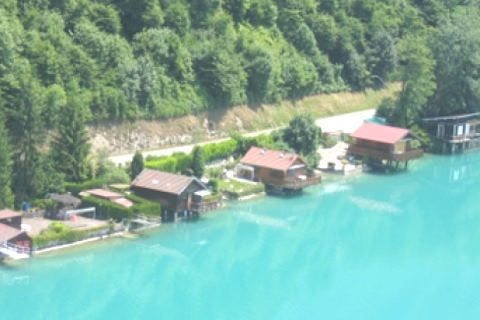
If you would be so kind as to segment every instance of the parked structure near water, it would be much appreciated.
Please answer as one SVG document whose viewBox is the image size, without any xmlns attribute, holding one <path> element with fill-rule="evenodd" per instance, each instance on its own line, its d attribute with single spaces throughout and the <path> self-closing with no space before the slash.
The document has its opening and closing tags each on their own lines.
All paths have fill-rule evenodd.
<svg viewBox="0 0 480 320">
<path fill-rule="evenodd" d="M 480 120 L 477 119 L 480 115 L 480 111 L 475 113 L 448 116 L 424 118 L 423 120 L 429 133 L 434 137 L 440 140 L 442 144 L 442 153 L 453 153 L 480 148 Z"/>
<path fill-rule="evenodd" d="M 108 200 L 117 204 L 124 207 L 131 207 L 133 204 L 133 202 L 125 198 L 126 197 L 122 194 L 103 189 L 90 189 L 92 190 L 87 190 L 80 193 L 81 195 L 97 197 L 98 198 Z"/>
<path fill-rule="evenodd" d="M 221 197 L 212 197 L 208 187 L 196 178 L 149 169 L 144 169 L 131 183 L 132 189 L 136 195 L 152 201 L 160 203 L 162 207 L 162 221 L 170 221 L 191 216 L 197 216 L 202 213 L 218 208 L 221 204 Z"/>
<path fill-rule="evenodd" d="M 32 246 L 32 240 L 24 230 L 22 230 L 22 214 L 9 209 L 0 210 L 0 259 L 5 256 L 14 259 L 27 258 L 30 254 Z"/>
<path fill-rule="evenodd" d="M 270 194 L 280 194 L 280 195 L 299 192 L 305 187 L 321 183 L 321 176 L 313 173 L 307 172 L 307 163 L 298 154 L 292 153 L 287 153 L 280 151 L 263 149 L 258 147 L 251 147 L 250 149 L 240 161 L 235 168 L 237 175 L 251 180 L 265 183 L 266 187 L 266 192 Z"/>
<path fill-rule="evenodd" d="M 423 156 L 423 150 L 415 147 L 412 143 L 413 139 L 408 129 L 369 123 L 365 122 L 355 131 L 349 136 L 354 139 L 348 148 L 348 154 L 356 156 L 368 157 L 370 160 L 370 165 L 376 165 L 389 168 L 394 165 L 397 169 L 402 162 L 407 169 L 409 161 Z"/>
</svg>

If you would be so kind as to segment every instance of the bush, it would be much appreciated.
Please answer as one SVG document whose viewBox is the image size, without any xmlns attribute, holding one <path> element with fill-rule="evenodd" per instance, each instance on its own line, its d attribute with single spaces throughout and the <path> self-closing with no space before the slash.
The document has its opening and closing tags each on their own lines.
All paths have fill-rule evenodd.
<svg viewBox="0 0 480 320">
<path fill-rule="evenodd" d="M 97 198 L 92 196 L 88 196 L 83 198 L 81 203 L 81 207 L 95 207 L 98 215 L 104 216 L 109 219 L 113 219 L 116 221 L 120 221 L 123 219 L 131 219 L 134 211 L 133 206 L 129 208 L 124 207 L 117 204 L 108 200 Z"/>
<path fill-rule="evenodd" d="M 210 179 L 208 183 L 208 185 L 215 193 L 218 192 L 219 186 L 219 181 L 216 179 Z"/>
<path fill-rule="evenodd" d="M 145 167 L 151 169 L 167 172 L 174 173 L 176 173 L 177 169 L 177 165 L 178 161 L 175 157 L 167 157 L 156 160 L 149 161 L 148 159 L 146 163 L 145 162 Z"/>
<path fill-rule="evenodd" d="M 210 178 L 212 178 L 216 179 L 221 178 L 223 170 L 222 168 L 216 167 L 217 168 L 212 168 L 207 170 L 207 173 Z"/>
<path fill-rule="evenodd" d="M 45 247 L 53 243 L 56 245 L 61 244 L 70 243 L 83 240 L 92 236 L 93 234 L 104 231 L 107 233 L 111 232 L 113 228 L 111 228 L 104 226 L 99 226 L 87 229 L 80 230 L 72 229 L 60 222 L 53 222 L 47 229 L 42 231 L 39 235 L 32 237 L 34 247 L 40 248 Z"/>
<path fill-rule="evenodd" d="M 205 162 L 209 162 L 218 159 L 226 158 L 233 154 L 237 149 L 238 143 L 235 139 L 230 139 L 224 142 L 208 144 L 202 146 L 204 153 L 205 158 Z"/>
<path fill-rule="evenodd" d="M 105 182 L 103 178 L 98 178 L 96 179 L 87 180 L 85 181 L 80 183 L 76 183 L 66 182 L 65 184 L 66 190 L 76 197 L 79 193 L 85 190 L 91 189 L 100 188 L 105 184 Z"/>
<path fill-rule="evenodd" d="M 150 216 L 161 216 L 161 204 L 156 202 L 150 201 L 140 197 L 133 195 L 125 195 L 125 197 L 135 203 L 134 204 L 131 208 L 133 209 L 133 213 L 138 214 L 142 214 Z"/>
</svg>

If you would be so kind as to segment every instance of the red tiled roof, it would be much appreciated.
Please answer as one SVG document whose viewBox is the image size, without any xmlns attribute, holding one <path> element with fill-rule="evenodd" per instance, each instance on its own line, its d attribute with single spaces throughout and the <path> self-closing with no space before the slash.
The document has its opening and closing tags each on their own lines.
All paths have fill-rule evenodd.
<svg viewBox="0 0 480 320">
<path fill-rule="evenodd" d="M 92 190 L 88 190 L 84 191 L 84 192 L 97 197 L 108 199 L 122 198 L 125 197 L 121 194 L 113 192 L 103 189 L 90 189 Z"/>
<path fill-rule="evenodd" d="M 21 216 L 22 214 L 9 209 L 2 209 L 4 210 L 0 210 L 0 219 L 4 219 L 9 218 Z"/>
<path fill-rule="evenodd" d="M 0 223 L 0 237 L 1 241 L 8 240 L 13 238 L 23 233 L 24 233 L 24 231 L 8 226 L 4 224 Z"/>
<path fill-rule="evenodd" d="M 135 187 L 139 187 L 152 190 L 174 194 L 178 195 L 182 193 L 184 189 L 188 187 L 194 181 L 205 189 L 207 188 L 194 177 L 190 177 L 149 169 L 145 169 L 132 181 L 131 185 Z"/>
<path fill-rule="evenodd" d="M 368 140 L 383 143 L 389 144 L 393 144 L 405 137 L 409 132 L 407 129 L 370 123 L 364 122 L 358 129 L 351 134 L 351 138 L 352 137 L 359 139 Z"/>
<path fill-rule="evenodd" d="M 251 147 L 250 149 L 240 161 L 240 163 L 247 165 L 262 167 L 277 170 L 286 171 L 290 167 L 299 159 L 302 163 L 306 163 L 299 155 L 291 153 L 287 153 L 279 151 L 273 150 L 268 150 L 257 147 Z"/>
</svg>

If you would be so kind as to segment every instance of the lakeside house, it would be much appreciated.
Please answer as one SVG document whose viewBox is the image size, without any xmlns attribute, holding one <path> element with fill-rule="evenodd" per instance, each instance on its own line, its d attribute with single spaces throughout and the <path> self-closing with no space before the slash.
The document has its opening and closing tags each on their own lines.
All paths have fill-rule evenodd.
<svg viewBox="0 0 480 320">
<path fill-rule="evenodd" d="M 251 147 L 235 168 L 237 176 L 256 181 L 265 183 L 267 193 L 281 195 L 300 192 L 305 187 L 321 183 L 321 176 L 308 171 L 306 161 L 296 153 L 287 153 L 282 151 L 270 150 L 257 147 Z"/>
<path fill-rule="evenodd" d="M 423 156 L 423 150 L 416 147 L 412 142 L 414 140 L 409 130 L 402 128 L 364 122 L 361 126 L 350 135 L 353 140 L 348 148 L 347 154 L 355 156 L 368 157 L 371 165 L 378 165 L 383 167 L 383 161 L 386 161 L 387 168 L 394 164 L 397 169 L 400 163 L 404 163 L 406 169 L 409 161 Z"/>
<path fill-rule="evenodd" d="M 221 197 L 211 197 L 211 192 L 204 184 L 195 177 L 180 175 L 149 169 L 145 169 L 131 182 L 131 188 L 136 195 L 152 201 L 160 203 L 162 207 L 162 221 L 170 221 L 191 216 L 197 216 L 205 212 L 218 208 L 221 204 Z"/>
<path fill-rule="evenodd" d="M 8 256 L 14 259 L 28 257 L 31 251 L 32 245 L 32 240 L 22 228 L 22 214 L 9 209 L 0 210 L 0 259 L 2 255 Z"/>
<path fill-rule="evenodd" d="M 427 131 L 431 135 L 440 141 L 442 145 L 442 153 L 452 153 L 480 148 L 480 120 L 477 119 L 480 115 L 480 112 L 473 113 L 438 117 L 423 118 Z"/>
</svg>

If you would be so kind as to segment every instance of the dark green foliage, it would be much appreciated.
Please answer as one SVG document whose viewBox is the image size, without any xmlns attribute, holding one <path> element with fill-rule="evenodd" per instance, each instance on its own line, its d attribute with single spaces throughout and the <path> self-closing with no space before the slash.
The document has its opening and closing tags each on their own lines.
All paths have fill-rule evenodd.
<svg viewBox="0 0 480 320">
<path fill-rule="evenodd" d="M 233 139 L 230 139 L 224 142 L 208 144 L 202 146 L 204 157 L 204 161 L 207 162 L 218 159 L 226 158 L 232 155 L 237 149 L 237 141 Z"/>
<path fill-rule="evenodd" d="M 0 111 L 0 208 L 13 208 L 14 200 L 14 196 L 11 189 L 12 183 L 12 170 L 13 168 L 12 153 L 9 142 L 9 138 L 8 133 L 4 125 L 4 119 Z"/>
<path fill-rule="evenodd" d="M 193 160 L 192 167 L 193 173 L 195 177 L 200 178 L 203 176 L 205 169 L 205 157 L 204 153 L 203 148 L 199 146 L 195 146 L 193 152 Z"/>
<path fill-rule="evenodd" d="M 60 115 L 57 127 L 57 132 L 52 145 L 52 152 L 57 165 L 57 170 L 65 175 L 67 181 L 76 182 L 80 182 L 87 178 L 88 166 L 86 159 L 89 153 L 90 149 L 89 139 L 86 132 L 85 121 L 85 117 L 82 111 L 82 106 L 78 91 L 73 87 L 66 106 L 60 110 Z"/>
<path fill-rule="evenodd" d="M 81 208 L 92 207 L 96 207 L 96 216 L 111 219 L 113 219 L 117 221 L 121 221 L 123 219 L 131 219 L 133 215 L 134 211 L 133 206 L 126 208 L 108 200 L 97 198 L 92 196 L 82 197 Z"/>
<path fill-rule="evenodd" d="M 292 119 L 287 127 L 284 131 L 283 136 L 283 140 L 297 153 L 305 155 L 308 155 L 312 153 L 316 153 L 318 146 L 318 126 L 316 125 L 314 117 L 310 114 L 306 113 L 301 114 L 296 116 Z"/>
<path fill-rule="evenodd" d="M 131 180 L 135 179 L 140 172 L 144 169 L 144 159 L 142 154 L 140 151 L 136 151 L 136 152 L 130 164 L 130 176 Z"/>
<path fill-rule="evenodd" d="M 210 179 L 208 183 L 208 187 L 210 187 L 215 193 L 219 191 L 219 181 L 216 179 Z"/>
<path fill-rule="evenodd" d="M 133 195 L 129 194 L 125 194 L 125 198 L 130 200 L 135 203 L 132 207 L 133 209 L 133 213 L 136 214 L 141 214 L 149 216 L 161 216 L 161 204 L 156 202 L 150 201 L 140 197 Z"/>
</svg>

